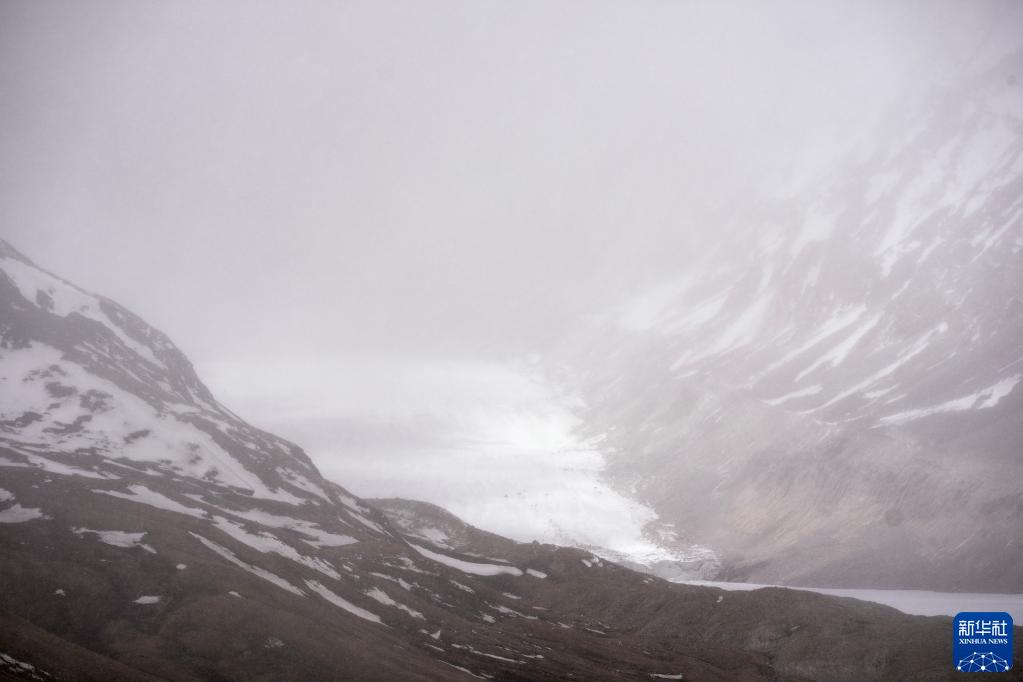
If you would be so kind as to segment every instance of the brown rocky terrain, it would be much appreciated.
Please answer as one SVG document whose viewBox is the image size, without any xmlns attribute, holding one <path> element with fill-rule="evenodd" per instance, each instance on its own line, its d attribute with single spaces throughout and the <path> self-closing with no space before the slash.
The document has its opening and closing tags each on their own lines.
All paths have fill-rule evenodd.
<svg viewBox="0 0 1023 682">
<path fill-rule="evenodd" d="M 136 680 L 483 679 L 521 680 L 578 679 L 800 680 L 943 679 L 950 677 L 950 618 L 911 617 L 884 606 L 782 589 L 737 593 L 670 583 L 614 565 L 579 549 L 516 543 L 468 526 L 438 507 L 401 500 L 362 501 L 322 477 L 299 447 L 248 425 L 216 401 L 169 339 L 111 301 L 87 293 L 37 267 L 4 242 L 0 246 L 0 654 L 0 679 Z"/>
</svg>

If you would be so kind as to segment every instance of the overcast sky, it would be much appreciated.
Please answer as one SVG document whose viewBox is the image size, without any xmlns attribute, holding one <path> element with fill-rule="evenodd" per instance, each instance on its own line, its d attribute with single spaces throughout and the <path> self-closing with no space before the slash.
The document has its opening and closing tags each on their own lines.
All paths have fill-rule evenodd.
<svg viewBox="0 0 1023 682">
<path fill-rule="evenodd" d="M 873 115 L 926 72 L 967 58 L 983 38 L 995 5 L 976 2 L 287 2 L 44 2 L 0 1 L 0 222 L 4 236 L 41 264 L 97 293 L 113 297 L 168 333 L 198 364 L 250 357 L 332 355 L 367 352 L 459 357 L 524 352 L 556 336 L 571 320 L 676 270 L 699 245 L 715 205 L 769 168 L 784 168 L 787 155 Z"/>
</svg>

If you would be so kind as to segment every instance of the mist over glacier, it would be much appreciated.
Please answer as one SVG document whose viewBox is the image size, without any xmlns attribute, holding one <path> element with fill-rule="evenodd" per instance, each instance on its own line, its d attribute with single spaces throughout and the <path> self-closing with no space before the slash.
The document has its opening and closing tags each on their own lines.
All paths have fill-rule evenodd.
<svg viewBox="0 0 1023 682">
<path fill-rule="evenodd" d="M 12 4 L 0 9 L 0 84 L 7 97 L 0 140 L 0 216 L 12 243 L 82 286 L 122 301 L 178 340 L 219 395 L 255 425 L 284 434 L 308 450 L 322 471 L 363 496 L 406 496 L 434 501 L 484 528 L 514 537 L 598 546 L 649 559 L 700 550 L 728 556 L 732 579 L 897 586 L 916 579 L 951 589 L 1016 589 L 1014 560 L 977 568 L 965 555 L 999 556 L 1016 542 L 1015 477 L 994 475 L 1019 444 L 1013 413 L 1020 399 L 1019 253 L 1019 7 L 1008 2 L 646 3 L 639 12 L 615 3 L 386 5 L 305 5 L 296 13 L 261 2 L 250 13 L 186 2 L 162 8 L 114 2 L 102 12 Z M 919 489 L 970 498 L 961 520 L 949 523 Z M 905 549 L 919 565 L 949 565 L 942 576 L 869 561 Z M 981 509 L 998 519 L 990 534 L 971 524 Z"/>
<path fill-rule="evenodd" d="M 864 680 L 941 679 L 1023 658 L 1023 125 L 1023 3 L 1018 0 L 554 0 L 175 1 L 0 2 L 0 678 L 400 680 L 511 679 Z M 954 651 L 962 611 L 991 611 L 989 646 L 1016 621 L 1014 650 Z"/>
<path fill-rule="evenodd" d="M 604 464 L 600 453 L 578 434 L 577 396 L 561 394 L 528 360 L 514 364 L 442 362 L 412 359 L 399 362 L 385 356 L 247 361 L 207 364 L 199 368 L 211 386 L 247 418 L 275 432 L 300 439 L 324 475 L 343 482 L 361 497 L 403 497 L 436 503 L 475 525 L 514 539 L 606 548 L 633 556 L 651 558 L 672 556 L 643 537 L 643 527 L 657 518 L 655 512 L 611 489 L 600 477 Z"/>
</svg>

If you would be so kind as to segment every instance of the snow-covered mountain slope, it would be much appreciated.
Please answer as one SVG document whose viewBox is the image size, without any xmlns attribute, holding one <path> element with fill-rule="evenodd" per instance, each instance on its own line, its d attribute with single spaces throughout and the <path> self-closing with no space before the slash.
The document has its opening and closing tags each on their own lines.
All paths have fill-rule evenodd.
<svg viewBox="0 0 1023 682">
<path fill-rule="evenodd" d="M 680 276 L 627 303 L 599 327 L 582 334 L 563 354 L 565 380 L 579 386 L 587 401 L 587 436 L 602 436 L 611 481 L 673 522 L 687 541 L 711 546 L 738 575 L 764 582 L 1023 591 L 1023 172 L 1023 53 L 1017 51 L 952 78 L 917 106 L 895 113 L 827 169 L 736 204 L 700 254 L 681 256 Z"/>
<path fill-rule="evenodd" d="M 244 423 L 216 401 L 199 380 L 187 359 L 164 335 L 112 301 L 89 294 L 40 269 L 8 245 L 0 243 L 0 297 L 4 371 L 0 407 L 5 416 L 0 433 L 10 465 L 18 464 L 45 468 L 71 468 L 96 479 L 118 480 L 127 469 L 155 474 L 170 480 L 197 480 L 234 494 L 298 505 L 311 501 L 330 502 L 335 499 L 314 480 L 320 478 L 308 458 L 295 446 Z M 45 457 L 46 451 L 75 454 L 58 465 Z"/>
<path fill-rule="evenodd" d="M 471 528 L 437 507 L 395 499 L 379 503 L 386 515 L 321 477 L 298 447 L 246 424 L 217 402 L 170 340 L 109 300 L 90 295 L 40 269 L 0 241 L 0 634 L 0 678 L 29 679 L 489 679 L 777 679 L 885 679 L 945 671 L 948 619 L 914 618 L 876 605 L 775 589 L 732 595 L 708 588 L 675 585 L 616 566 L 582 550 L 515 542 Z"/>
</svg>

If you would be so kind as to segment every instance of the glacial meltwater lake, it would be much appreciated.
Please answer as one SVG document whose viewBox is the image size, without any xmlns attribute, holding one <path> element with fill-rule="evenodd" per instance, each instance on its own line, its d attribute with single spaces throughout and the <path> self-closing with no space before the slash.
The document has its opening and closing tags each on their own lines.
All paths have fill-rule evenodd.
<svg viewBox="0 0 1023 682">
<path fill-rule="evenodd" d="M 959 593 L 938 592 L 918 590 L 852 589 L 781 586 L 746 583 L 701 581 L 686 581 L 685 584 L 716 587 L 733 591 L 747 591 L 769 587 L 778 587 L 801 590 L 842 597 L 848 597 L 888 605 L 907 614 L 929 616 L 952 616 L 963 611 L 1000 611 L 1009 613 L 1016 625 L 1023 624 L 1023 594 Z"/>
</svg>

